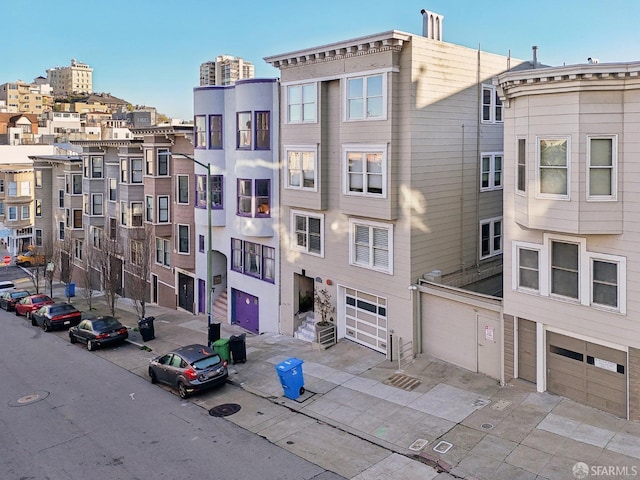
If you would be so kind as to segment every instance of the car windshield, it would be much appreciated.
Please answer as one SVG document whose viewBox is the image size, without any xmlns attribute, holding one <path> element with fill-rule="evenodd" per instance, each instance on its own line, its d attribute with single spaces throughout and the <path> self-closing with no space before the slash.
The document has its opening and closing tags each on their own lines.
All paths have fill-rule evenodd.
<svg viewBox="0 0 640 480">
<path fill-rule="evenodd" d="M 215 354 L 196 361 L 192 364 L 195 369 L 200 370 L 206 369 L 216 365 L 221 362 L 221 357 L 217 354 Z"/>
<path fill-rule="evenodd" d="M 50 308 L 50 313 L 53 314 L 58 314 L 67 313 L 75 311 L 75 307 L 71 306 L 73 305 L 62 305 L 54 306 Z"/>
<path fill-rule="evenodd" d="M 49 297 L 36 297 L 32 299 L 34 304 L 46 302 L 45 301 L 50 301 Z"/>
<path fill-rule="evenodd" d="M 93 328 L 98 331 L 103 331 L 120 327 L 121 326 L 120 322 L 116 319 L 112 317 L 104 317 L 106 318 L 98 319 L 93 321 Z"/>
<path fill-rule="evenodd" d="M 23 291 L 25 292 L 17 292 L 11 293 L 11 297 L 14 298 L 23 298 L 29 295 L 29 292 Z"/>
</svg>

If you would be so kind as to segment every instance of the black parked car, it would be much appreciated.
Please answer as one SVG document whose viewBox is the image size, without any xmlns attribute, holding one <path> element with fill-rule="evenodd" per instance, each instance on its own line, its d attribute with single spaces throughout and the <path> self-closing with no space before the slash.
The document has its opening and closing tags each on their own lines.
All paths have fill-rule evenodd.
<svg viewBox="0 0 640 480">
<path fill-rule="evenodd" d="M 1 308 L 7 311 L 12 311 L 15 309 L 15 305 L 19 300 L 23 298 L 31 295 L 31 293 L 25 290 L 7 290 L 0 293 L 0 308 Z"/>
<path fill-rule="evenodd" d="M 30 314 L 32 326 L 41 326 L 45 332 L 57 328 L 64 328 L 78 325 L 81 320 L 82 313 L 72 305 L 68 303 L 52 303 L 54 304 L 45 305 Z"/>
<path fill-rule="evenodd" d="M 128 329 L 115 318 L 111 316 L 99 316 L 99 317 L 84 319 L 76 326 L 69 328 L 70 343 L 85 342 L 88 350 L 92 351 L 99 347 L 111 344 L 124 342 L 128 337 Z"/>
<path fill-rule="evenodd" d="M 194 344 L 178 348 L 168 353 L 151 360 L 148 372 L 152 383 L 161 382 L 177 388 L 180 398 L 186 398 L 192 393 L 226 383 L 228 377 L 227 364 L 222 358 L 209 347 L 198 344 Z"/>
</svg>

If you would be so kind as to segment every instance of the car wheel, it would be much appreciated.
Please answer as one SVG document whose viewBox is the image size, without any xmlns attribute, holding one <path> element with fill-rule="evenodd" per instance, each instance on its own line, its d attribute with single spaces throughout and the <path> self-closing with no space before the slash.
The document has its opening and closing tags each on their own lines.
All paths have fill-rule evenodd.
<svg viewBox="0 0 640 480">
<path fill-rule="evenodd" d="M 24 268 L 29 268 L 31 267 L 31 263 L 29 262 L 23 262 L 21 266 L 26 267 Z"/>
<path fill-rule="evenodd" d="M 73 344 L 77 343 L 77 338 L 72 334 L 74 333 L 69 332 L 69 335 L 70 343 Z"/>
<path fill-rule="evenodd" d="M 155 373 L 151 367 L 150 366 L 148 372 L 149 374 L 151 383 L 154 384 L 156 384 L 158 380 L 157 381 L 157 377 Z"/>
<path fill-rule="evenodd" d="M 49 332 L 51 329 L 51 328 L 47 321 L 45 320 L 44 319 L 42 327 L 45 332 Z M 33 317 L 32 319 L 32 325 L 34 322 Z M 36 324 L 37 326 L 37 322 L 35 322 Z"/>
<path fill-rule="evenodd" d="M 31 325 L 34 326 L 38 326 L 37 322 L 36 321 L 32 316 L 31 319 Z M 43 330 L 44 328 L 44 323 L 43 325 Z"/>
<path fill-rule="evenodd" d="M 94 342 L 90 340 L 88 340 L 87 343 L 87 349 L 90 351 L 94 351 L 96 348 L 96 346 Z"/>
<path fill-rule="evenodd" d="M 180 398 L 184 399 L 188 398 L 189 395 L 187 389 L 185 385 L 181 380 L 178 384 L 178 393 L 180 397 Z"/>
</svg>

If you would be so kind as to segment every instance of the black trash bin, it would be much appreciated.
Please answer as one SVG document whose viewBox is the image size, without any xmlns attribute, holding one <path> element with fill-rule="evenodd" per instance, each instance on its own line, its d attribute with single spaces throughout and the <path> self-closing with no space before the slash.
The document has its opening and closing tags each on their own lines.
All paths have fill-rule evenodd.
<svg viewBox="0 0 640 480">
<path fill-rule="evenodd" d="M 154 339 L 155 337 L 154 323 L 155 317 L 151 316 L 149 317 L 145 317 L 138 320 L 138 325 L 140 333 L 144 342 Z"/>
<path fill-rule="evenodd" d="M 219 323 L 211 323 L 208 327 L 208 338 L 209 346 L 211 347 L 215 342 L 221 338 L 221 324 Z"/>
<path fill-rule="evenodd" d="M 242 363 L 246 363 L 246 334 L 242 333 L 244 334 L 230 336 L 229 341 L 229 348 L 233 364 Z"/>
</svg>

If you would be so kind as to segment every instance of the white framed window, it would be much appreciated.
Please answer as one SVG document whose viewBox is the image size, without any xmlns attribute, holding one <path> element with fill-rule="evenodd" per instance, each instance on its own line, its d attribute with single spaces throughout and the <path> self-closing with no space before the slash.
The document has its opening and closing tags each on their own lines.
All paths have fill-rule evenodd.
<svg viewBox="0 0 640 480">
<path fill-rule="evenodd" d="M 299 123 L 316 122 L 317 116 L 317 88 L 315 83 L 308 83 L 310 84 L 293 85 L 287 86 L 287 123 Z"/>
<path fill-rule="evenodd" d="M 35 213 L 35 217 L 42 217 L 42 200 L 40 199 L 35 199 L 34 202 L 35 210 L 34 215 Z"/>
<path fill-rule="evenodd" d="M 91 215 L 98 216 L 102 216 L 103 214 L 103 194 L 92 194 L 91 211 Z"/>
<path fill-rule="evenodd" d="M 5 214 L 5 203 L 0 201 L 0 216 L 4 216 Z"/>
<path fill-rule="evenodd" d="M 157 154 L 158 168 L 157 176 L 169 176 L 169 159 L 170 153 L 168 149 L 158 149 Z"/>
<path fill-rule="evenodd" d="M 533 244 L 513 241 L 512 245 L 512 249 L 514 261 L 512 275 L 512 289 L 536 293 L 540 293 L 541 273 L 542 246 L 538 244 Z"/>
<path fill-rule="evenodd" d="M 190 245 L 189 226 L 180 224 L 177 227 L 177 249 L 178 253 L 185 254 L 189 254 L 190 250 Z"/>
<path fill-rule="evenodd" d="M 109 181 L 109 201 L 117 201 L 117 179 L 115 178 L 109 178 L 108 183 Z"/>
<path fill-rule="evenodd" d="M 517 170 L 516 193 L 522 194 L 526 192 L 526 183 L 527 179 L 526 170 L 526 138 L 517 138 Z"/>
<path fill-rule="evenodd" d="M 91 178 L 103 178 L 103 157 L 99 156 L 90 156 L 91 170 Z"/>
<path fill-rule="evenodd" d="M 158 237 L 156 237 L 156 263 L 170 268 L 170 255 L 171 245 L 169 240 Z"/>
<path fill-rule="evenodd" d="M 313 191 L 317 191 L 318 186 L 317 147 L 301 146 L 287 146 L 285 150 L 286 165 L 285 166 L 285 188 L 292 189 L 297 189 Z"/>
<path fill-rule="evenodd" d="M 169 213 L 169 196 L 158 196 L 158 223 L 169 223 L 170 216 Z"/>
<path fill-rule="evenodd" d="M 35 239 L 35 246 L 43 246 L 43 233 L 42 229 L 34 229 Z"/>
<path fill-rule="evenodd" d="M 496 86 L 491 85 L 482 85 L 482 108 L 481 117 L 483 123 L 499 123 L 503 122 L 503 105 L 501 100 L 499 97 Z"/>
<path fill-rule="evenodd" d="M 346 195 L 354 195 L 378 197 L 383 198 L 387 198 L 387 149 L 386 145 L 345 145 L 343 148 L 344 168 L 344 183 L 343 190 Z"/>
<path fill-rule="evenodd" d="M 482 259 L 501 254 L 503 250 L 503 226 L 502 217 L 491 218 L 480 222 L 480 259 Z"/>
<path fill-rule="evenodd" d="M 570 153 L 570 141 L 569 137 L 537 138 L 538 180 L 538 197 L 545 198 L 569 199 L 570 171 L 569 165 Z"/>
<path fill-rule="evenodd" d="M 295 210 L 291 210 L 291 244 L 293 249 L 299 251 L 309 254 L 324 257 L 324 214 L 313 214 L 309 212 Z"/>
<path fill-rule="evenodd" d="M 143 224 L 143 219 L 144 211 L 143 202 L 131 202 L 131 227 L 141 227 Z"/>
<path fill-rule="evenodd" d="M 345 82 L 345 118 L 347 121 L 362 120 L 382 120 L 386 119 L 387 112 L 386 103 L 386 94 L 387 88 L 386 75 L 380 74 L 375 75 L 347 78 Z"/>
<path fill-rule="evenodd" d="M 74 258 L 81 261 L 82 260 L 83 246 L 83 240 L 79 239 L 75 239 L 74 244 Z"/>
<path fill-rule="evenodd" d="M 128 224 L 128 218 L 129 212 L 127 203 L 123 201 L 121 201 L 120 222 L 122 226 L 127 226 Z"/>
<path fill-rule="evenodd" d="M 31 182 L 29 181 L 21 181 L 20 184 L 20 195 L 23 196 L 30 196 L 31 194 Z"/>
<path fill-rule="evenodd" d="M 102 248 L 103 229 L 94 226 L 90 226 L 91 230 L 90 232 L 91 238 L 91 242 L 94 248 L 98 248 L 98 249 Z"/>
<path fill-rule="evenodd" d="M 503 183 L 502 184 L 503 168 L 503 152 L 499 152 L 495 153 L 482 153 L 481 156 L 480 191 L 488 191 L 502 189 Z"/>
<path fill-rule="evenodd" d="M 35 177 L 35 187 L 38 188 L 42 188 L 42 171 L 40 170 L 36 170 L 34 171 Z"/>
<path fill-rule="evenodd" d="M 82 219 L 83 213 L 82 209 L 73 209 L 72 212 L 73 217 L 72 220 L 72 228 L 75 229 L 82 229 L 83 227 L 83 223 Z"/>
<path fill-rule="evenodd" d="M 550 294 L 572 299 L 579 300 L 581 292 L 580 285 L 580 243 L 568 242 L 557 240 L 550 240 Z"/>
<path fill-rule="evenodd" d="M 587 200 L 608 201 L 615 201 L 617 197 L 617 135 L 609 136 L 587 136 L 588 179 L 587 184 Z"/>
<path fill-rule="evenodd" d="M 10 181 L 8 184 L 8 196 L 11 197 L 16 197 L 17 195 L 17 182 L 13 181 Z"/>
<path fill-rule="evenodd" d="M 72 174 L 71 177 L 71 191 L 70 193 L 74 195 L 78 195 L 82 194 L 82 176 L 79 174 Z"/>
<path fill-rule="evenodd" d="M 143 183 L 143 158 L 130 158 L 131 170 L 131 183 Z"/>
<path fill-rule="evenodd" d="M 176 189 L 177 203 L 180 204 L 189 204 L 189 175 L 177 175 L 176 185 Z"/>
<path fill-rule="evenodd" d="M 593 307 L 622 313 L 626 313 L 626 259 L 623 257 L 587 252 L 590 264 L 590 303 Z"/>
<path fill-rule="evenodd" d="M 128 173 L 128 159 L 121 159 L 120 164 L 120 182 L 123 183 L 127 183 L 129 182 Z"/>
<path fill-rule="evenodd" d="M 146 210 L 145 218 L 147 222 L 154 223 L 154 197 L 152 196 L 147 195 L 145 198 L 146 207 L 145 212 Z"/>
<path fill-rule="evenodd" d="M 350 231 L 350 264 L 356 266 L 362 267 L 390 274 L 393 274 L 393 225 L 376 222 L 370 222 L 362 220 L 350 219 L 349 223 Z"/>
<path fill-rule="evenodd" d="M 21 219 L 24 220 L 28 220 L 30 217 L 30 206 L 26 205 L 23 205 L 21 208 Z"/>
</svg>

